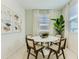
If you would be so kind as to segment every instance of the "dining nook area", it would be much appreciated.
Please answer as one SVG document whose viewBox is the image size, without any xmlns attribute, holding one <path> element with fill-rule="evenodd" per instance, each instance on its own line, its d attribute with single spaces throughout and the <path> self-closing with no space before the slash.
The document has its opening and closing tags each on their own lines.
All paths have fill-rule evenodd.
<svg viewBox="0 0 79 59">
<path fill-rule="evenodd" d="M 63 38 L 59 35 L 55 36 L 49 35 L 50 34 L 43 32 L 45 33 L 40 33 L 42 34 L 34 36 L 31 34 L 27 35 L 25 39 L 27 48 L 28 56 L 27 54 L 27 59 L 29 59 L 30 54 L 31 55 L 35 57 L 35 59 L 40 58 L 38 56 L 39 52 L 41 52 L 43 57 L 44 59 L 46 55 L 47 57 L 48 55 L 47 59 L 51 59 L 50 58 L 52 52 L 54 56 L 54 53 L 56 55 L 56 59 L 59 59 L 59 56 L 63 55 L 63 59 L 65 59 L 64 49 L 66 48 L 66 38 Z"/>
<path fill-rule="evenodd" d="M 1 59 L 78 59 L 78 0 L 2 0 L 1 9 Z"/>
</svg>

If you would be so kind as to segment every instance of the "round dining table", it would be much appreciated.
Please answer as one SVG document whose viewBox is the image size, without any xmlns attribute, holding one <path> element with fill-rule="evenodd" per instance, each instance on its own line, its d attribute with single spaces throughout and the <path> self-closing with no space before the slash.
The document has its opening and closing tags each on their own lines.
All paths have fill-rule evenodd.
<svg viewBox="0 0 79 59">
<path fill-rule="evenodd" d="M 45 38 L 43 38 L 39 36 L 32 36 L 34 37 L 30 37 L 36 42 L 54 42 L 58 40 L 59 38 L 60 37 L 53 36 L 49 36 Z"/>
<path fill-rule="evenodd" d="M 34 40 L 36 42 L 41 42 L 39 43 L 44 42 L 42 43 L 50 42 L 48 43 L 52 42 L 56 42 L 59 38 L 60 37 L 53 36 L 49 36 L 45 38 L 43 38 L 39 36 L 34 36 L 32 37 L 28 36 L 28 38 L 30 38 Z M 49 54 L 49 50 L 45 49 L 43 50 L 45 55 L 48 55 Z"/>
</svg>

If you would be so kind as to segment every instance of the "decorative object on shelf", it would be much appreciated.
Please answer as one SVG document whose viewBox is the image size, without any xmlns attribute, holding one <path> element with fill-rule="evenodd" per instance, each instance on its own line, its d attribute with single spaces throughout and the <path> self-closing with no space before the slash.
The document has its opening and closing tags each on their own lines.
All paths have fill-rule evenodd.
<svg viewBox="0 0 79 59">
<path fill-rule="evenodd" d="M 21 20 L 23 20 L 19 17 L 21 16 L 19 15 L 9 8 L 7 6 L 3 5 L 2 4 L 1 13 L 1 32 L 4 33 L 19 32 L 21 31 L 21 22 L 22 24 Z"/>
<path fill-rule="evenodd" d="M 40 34 L 40 37 L 45 38 L 46 38 L 50 35 L 49 34 L 48 32 L 44 32 Z"/>
<path fill-rule="evenodd" d="M 55 31 L 56 29 L 57 34 L 55 35 L 61 35 L 61 37 L 63 37 L 64 29 L 65 24 L 63 23 L 65 23 L 63 15 L 60 15 L 60 18 L 54 19 L 50 19 L 55 21 L 54 26 Z"/>
</svg>

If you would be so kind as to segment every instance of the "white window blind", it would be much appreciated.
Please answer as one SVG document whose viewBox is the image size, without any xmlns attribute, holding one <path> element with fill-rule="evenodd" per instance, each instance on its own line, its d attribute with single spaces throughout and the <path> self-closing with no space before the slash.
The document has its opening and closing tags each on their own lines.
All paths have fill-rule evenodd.
<svg viewBox="0 0 79 59">
<path fill-rule="evenodd" d="M 48 16 L 44 15 L 40 15 L 39 19 L 40 17 L 39 22 L 39 30 L 40 32 L 44 32 L 49 31 L 49 21 Z"/>
</svg>

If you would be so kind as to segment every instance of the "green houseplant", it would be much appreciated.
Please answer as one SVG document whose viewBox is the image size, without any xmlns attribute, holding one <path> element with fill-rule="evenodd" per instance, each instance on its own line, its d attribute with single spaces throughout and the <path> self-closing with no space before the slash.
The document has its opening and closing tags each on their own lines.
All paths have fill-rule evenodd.
<svg viewBox="0 0 79 59">
<path fill-rule="evenodd" d="M 65 22 L 63 16 L 64 15 L 60 15 L 60 17 L 56 19 L 50 19 L 55 21 L 54 26 L 54 28 L 57 33 L 57 35 L 61 35 L 62 38 L 64 30 L 65 23 L 64 25 Z"/>
</svg>

